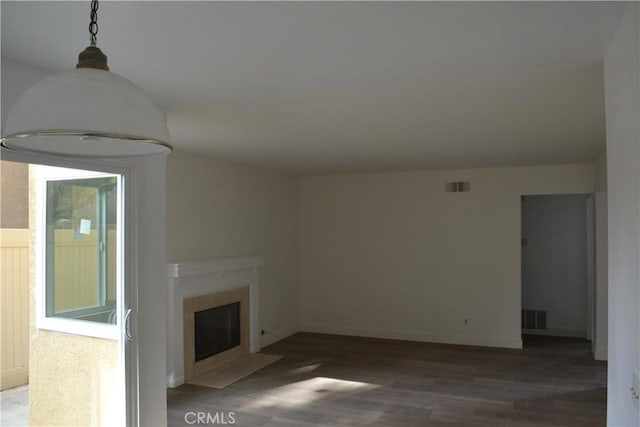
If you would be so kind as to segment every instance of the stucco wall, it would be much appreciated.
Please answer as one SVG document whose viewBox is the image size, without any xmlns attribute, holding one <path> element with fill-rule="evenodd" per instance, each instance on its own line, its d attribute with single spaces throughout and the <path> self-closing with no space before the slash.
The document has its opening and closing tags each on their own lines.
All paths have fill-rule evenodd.
<svg viewBox="0 0 640 427">
<path fill-rule="evenodd" d="M 124 424 L 122 405 L 123 386 L 119 380 L 121 376 L 117 374 L 119 368 L 118 345 L 116 341 L 59 333 L 32 328 L 31 346 L 29 398 L 30 402 L 30 426 L 115 426 Z"/>
<path fill-rule="evenodd" d="M 3 161 L 0 161 L 0 228 L 20 229 L 24 229 L 28 228 L 28 167 L 26 164 Z"/>
</svg>

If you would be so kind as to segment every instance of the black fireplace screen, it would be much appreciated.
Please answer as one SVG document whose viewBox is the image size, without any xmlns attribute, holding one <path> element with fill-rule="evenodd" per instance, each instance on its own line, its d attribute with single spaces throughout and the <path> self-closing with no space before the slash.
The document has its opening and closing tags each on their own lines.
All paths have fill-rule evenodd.
<svg viewBox="0 0 640 427">
<path fill-rule="evenodd" d="M 234 303 L 196 312 L 195 314 L 195 361 L 197 362 L 237 346 L 240 345 L 240 302 Z"/>
</svg>

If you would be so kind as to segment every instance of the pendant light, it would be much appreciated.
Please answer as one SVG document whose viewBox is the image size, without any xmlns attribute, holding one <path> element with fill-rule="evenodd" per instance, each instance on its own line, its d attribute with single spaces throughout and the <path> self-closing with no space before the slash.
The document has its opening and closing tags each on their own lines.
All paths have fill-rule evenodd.
<svg viewBox="0 0 640 427">
<path fill-rule="evenodd" d="M 169 134 L 163 112 L 133 83 L 109 71 L 106 55 L 96 46 L 98 0 L 92 0 L 89 29 L 90 35 L 90 46 L 80 53 L 76 69 L 52 75 L 35 84 L 20 97 L 7 117 L 5 134 L 0 141 L 2 147 L 11 150 L 71 157 L 123 158 L 169 154 L 173 150 L 169 142 Z"/>
</svg>

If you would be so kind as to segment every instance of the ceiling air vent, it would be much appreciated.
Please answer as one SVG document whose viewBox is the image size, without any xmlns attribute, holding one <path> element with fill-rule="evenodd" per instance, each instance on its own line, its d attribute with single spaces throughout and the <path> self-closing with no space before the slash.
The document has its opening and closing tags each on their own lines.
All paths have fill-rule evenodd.
<svg viewBox="0 0 640 427">
<path fill-rule="evenodd" d="M 445 187 L 445 191 L 448 192 L 469 192 L 470 190 L 470 182 L 466 181 L 462 182 L 447 182 Z"/>
</svg>

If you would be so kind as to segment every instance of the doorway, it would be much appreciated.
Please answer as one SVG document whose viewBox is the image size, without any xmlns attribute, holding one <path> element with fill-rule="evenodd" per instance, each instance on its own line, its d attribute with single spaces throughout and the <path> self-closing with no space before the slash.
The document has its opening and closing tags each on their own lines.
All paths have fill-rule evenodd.
<svg viewBox="0 0 640 427">
<path fill-rule="evenodd" d="M 576 194 L 572 195 L 544 195 L 522 196 L 522 270 L 522 333 L 528 335 L 543 335 L 592 339 L 594 316 L 594 232 L 593 197 L 589 194 Z"/>
<path fill-rule="evenodd" d="M 115 425 L 136 424 L 129 403 L 133 392 L 125 376 L 127 356 L 133 343 L 125 337 L 129 335 L 127 317 L 129 300 L 125 282 L 127 267 L 124 261 L 127 246 L 124 235 L 127 218 L 124 187 L 127 171 L 116 168 L 93 167 L 80 169 L 1 161 L 0 167 L 26 166 L 28 173 L 26 179 L 28 206 L 26 213 L 27 257 L 13 270 L 26 267 L 28 278 L 18 283 L 15 275 L 5 274 L 2 278 L 2 290 L 19 288 L 29 296 L 26 306 L 28 352 L 26 362 L 20 362 L 28 371 L 28 422 L 38 425 L 49 424 Z M 2 204 L 13 204 L 7 194 L 3 194 Z M 15 319 L 14 326 L 25 320 L 22 312 L 22 320 Z M 3 257 L 3 263 L 14 259 Z"/>
</svg>

